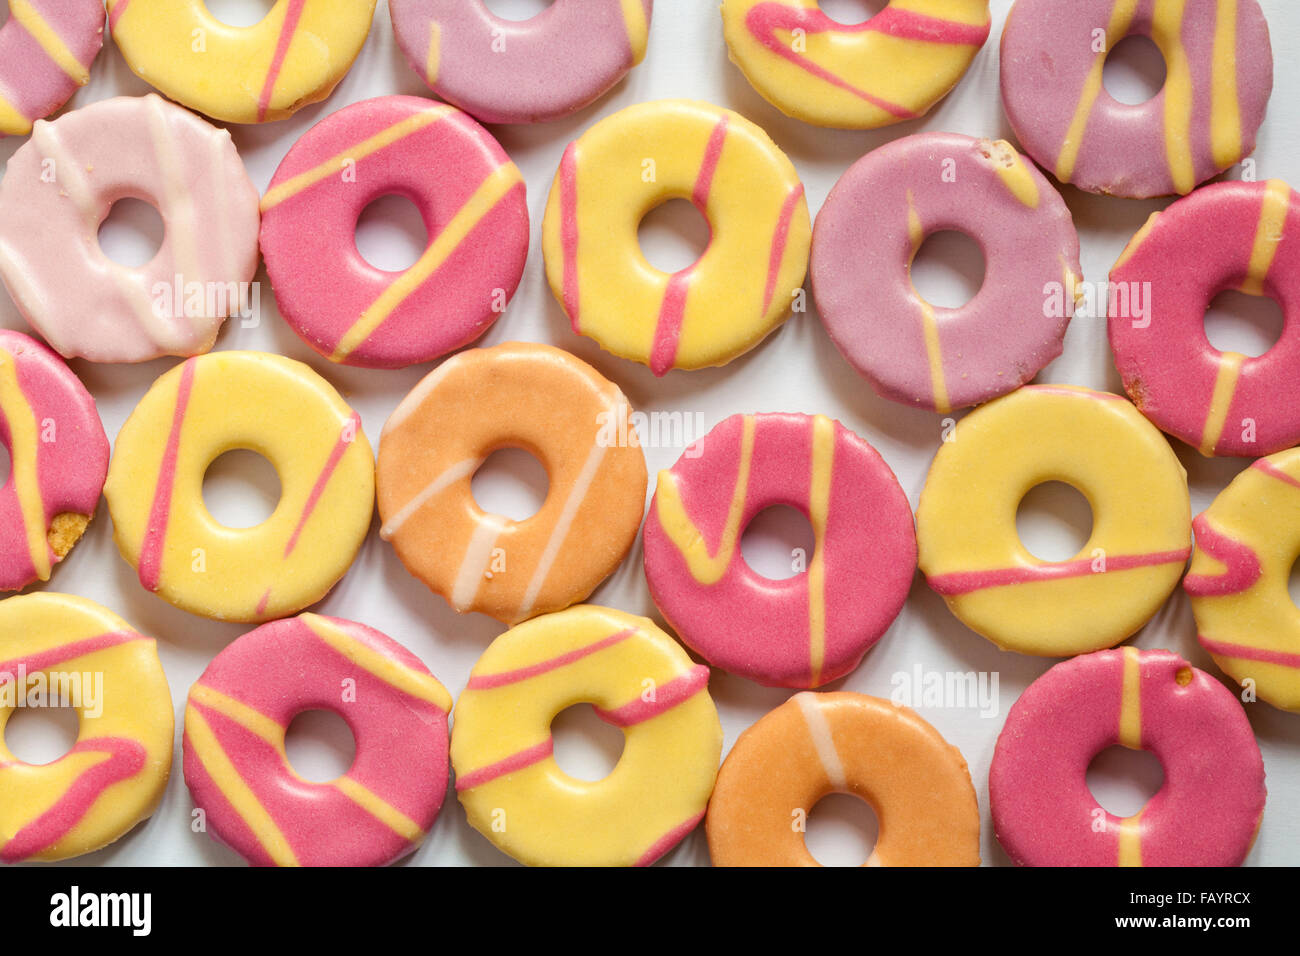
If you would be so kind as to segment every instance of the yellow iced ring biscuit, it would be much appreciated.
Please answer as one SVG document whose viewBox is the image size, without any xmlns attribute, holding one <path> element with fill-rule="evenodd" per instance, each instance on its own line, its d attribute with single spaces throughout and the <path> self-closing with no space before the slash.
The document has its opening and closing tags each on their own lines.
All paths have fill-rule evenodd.
<svg viewBox="0 0 1300 956">
<path fill-rule="evenodd" d="M 880 12 L 861 24 L 841 24 L 823 13 L 816 0 L 722 0 L 722 19 L 730 56 L 760 95 L 791 117 L 820 126 L 858 129 L 877 128 L 922 116 L 957 84 L 988 37 L 990 24 L 989 0 L 891 0 Z"/>
<path fill-rule="evenodd" d="M 374 460 L 358 416 L 325 380 L 304 364 L 275 354 L 226 350 L 191 358 L 158 378 L 117 434 L 105 489 L 119 550 L 138 572 L 141 583 L 179 608 L 214 619 L 258 622 L 291 615 L 322 598 L 348 569 L 368 531 L 374 500 Z M 281 497 L 270 517 L 256 527 L 237 529 L 218 524 L 205 507 L 201 490 L 208 466 L 226 451 L 248 449 L 268 459 L 280 477 Z"/>
<path fill-rule="evenodd" d="M 258 123 L 286 118 L 302 107 L 325 99 L 347 72 L 367 39 L 376 0 L 277 0 L 262 21 L 250 27 L 233 27 L 214 18 L 201 0 L 107 0 L 111 34 L 131 69 L 169 98 L 216 119 L 236 123 Z"/>
<path fill-rule="evenodd" d="M 53 861 L 78 856 L 112 843 L 154 812 L 164 792 L 171 767 L 174 723 L 172 702 L 154 640 L 139 633 L 118 616 L 85 598 L 48 592 L 10 598 L 0 603 L 0 796 L 0 860 L 9 863 L 27 860 Z M 3 744 L 3 728 L 17 706 L 32 706 L 39 693 L 48 705 L 64 704 L 78 711 L 79 729 L 76 745 L 63 757 L 43 765 L 26 764 L 13 756 Z"/>
<path fill-rule="evenodd" d="M 648 619 L 588 604 L 533 619 L 499 635 L 476 663 L 455 708 L 451 747 L 457 793 L 471 824 L 507 854 L 529 865 L 649 865 L 682 840 L 702 819 L 715 781 L 723 741 L 719 718 L 707 688 L 709 668 L 694 664 L 684 650 Z M 567 776 L 554 761 L 550 725 L 556 714 L 582 701 L 593 704 L 599 717 L 625 732 L 624 752 L 610 776 L 591 783 Z"/>
<path fill-rule="evenodd" d="M 803 187 L 791 162 L 759 127 L 732 111 L 697 101 L 666 100 L 634 105 L 597 123 L 566 149 L 549 196 L 543 224 L 543 248 L 549 284 L 575 329 L 616 355 L 649 365 L 654 373 L 722 365 L 753 347 L 786 318 L 806 272 L 812 230 Z M 672 199 L 689 199 L 708 220 L 712 238 L 698 261 L 672 274 L 649 265 L 638 244 L 638 225 L 651 210 Z"/>
<path fill-rule="evenodd" d="M 1069 386 L 1028 386 L 976 409 L 961 422 L 936 455 L 922 491 L 917 516 L 919 564 L 930 585 L 964 623 L 1003 649 L 1045 657 L 1071 656 L 1111 647 L 1132 635 L 1154 615 L 1178 583 L 1191 550 L 1190 502 L 1185 470 L 1163 436 L 1128 402 L 1117 395 Z M 1037 485 L 1052 481 L 1070 484 L 1087 498 L 1093 513 L 1093 534 L 1075 557 L 1058 563 L 1039 560 L 1026 549 L 1017 535 L 1016 512 L 1025 495 Z"/>
</svg>

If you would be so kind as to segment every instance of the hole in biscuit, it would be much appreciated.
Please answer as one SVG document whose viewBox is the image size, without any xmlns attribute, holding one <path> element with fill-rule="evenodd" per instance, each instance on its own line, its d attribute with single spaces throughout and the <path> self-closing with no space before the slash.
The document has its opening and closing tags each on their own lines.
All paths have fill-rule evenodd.
<svg viewBox="0 0 1300 956">
<path fill-rule="evenodd" d="M 261 22 L 267 16 L 274 5 L 274 0 L 204 0 L 204 5 L 214 19 L 226 25 L 236 27 L 251 27 Z"/>
<path fill-rule="evenodd" d="M 1053 481 L 1040 484 L 1031 489 L 1020 502 L 1016 517 L 1017 532 L 1023 546 L 1035 557 L 1043 561 L 1053 562 L 1066 561 L 1079 555 L 1091 536 L 1093 521 L 1091 506 L 1085 496 L 1069 484 Z"/>
<path fill-rule="evenodd" d="M 1288 589 L 1290 597 L 1293 603 L 1300 609 L 1300 556 L 1293 563 L 1291 567 L 1288 582 Z"/>
<path fill-rule="evenodd" d="M 4 727 L 4 742 L 11 753 L 20 761 L 34 765 L 44 765 L 55 761 L 67 754 L 75 744 L 79 733 L 79 718 L 77 710 L 61 699 L 52 700 L 45 696 L 37 696 L 31 693 L 29 683 L 29 692 L 25 699 L 25 705 L 12 710 Z M 102 681 L 97 690 L 92 674 L 68 672 L 64 675 L 71 681 L 74 673 L 80 686 L 76 691 L 83 695 L 80 703 L 92 712 L 103 705 L 103 700 L 92 700 L 102 689 Z"/>
<path fill-rule="evenodd" d="M 533 18 L 552 6 L 555 0 L 484 0 L 484 4 L 492 14 L 501 19 L 512 21 L 525 21 Z"/>
<path fill-rule="evenodd" d="M 863 24 L 881 12 L 888 5 L 888 0 L 818 0 L 818 5 L 827 17 L 840 24 L 850 26 Z"/>
<path fill-rule="evenodd" d="M 355 242 L 358 251 L 366 262 L 378 269 L 389 272 L 403 272 L 415 264 L 423 254 L 429 244 L 429 234 L 424 220 L 416 204 L 404 195 L 390 194 L 378 198 L 365 207 L 358 218 L 355 231 Z"/>
<path fill-rule="evenodd" d="M 98 229 L 98 243 L 105 256 L 120 265 L 130 268 L 139 268 L 151 262 L 162 246 L 165 229 L 160 213 L 154 206 L 143 200 L 127 197 L 114 202 Z"/>
<path fill-rule="evenodd" d="M 543 507 L 549 490 L 549 477 L 545 468 L 537 458 L 527 451 L 519 448 L 502 448 L 492 453 L 480 466 L 471 480 L 471 494 L 478 507 L 486 513 L 497 515 L 516 521 L 522 521 L 532 517 Z"/>
<path fill-rule="evenodd" d="M 1103 69 L 1103 85 L 1110 96 L 1120 103 L 1128 105 L 1138 105 L 1146 102 L 1157 96 L 1165 84 L 1167 67 L 1163 54 L 1152 39 L 1144 35 L 1135 34 L 1124 37 L 1109 51 Z"/>
<path fill-rule="evenodd" d="M 1125 818 L 1137 814 L 1164 784 L 1164 771 L 1160 761 L 1154 754 L 1147 751 L 1133 750 L 1116 745 L 1102 751 L 1094 757 L 1087 770 L 1086 785 L 1099 806 L 1118 817 Z"/>
<path fill-rule="evenodd" d="M 693 203 L 685 199 L 672 198 L 657 206 L 644 216 L 638 228 L 638 239 L 643 256 L 652 267 L 667 273 L 678 272 L 696 263 L 708 247 L 711 237 L 711 230 L 707 219 Z"/>
<path fill-rule="evenodd" d="M 278 474 L 270 461 L 255 452 L 240 449 L 224 453 L 210 464 L 205 474 L 203 484 L 203 499 L 208 512 L 216 522 L 228 528 L 238 529 L 255 527 L 268 519 L 274 511 L 281 497 L 281 488 Z"/>
<path fill-rule="evenodd" d="M 1211 302 L 1205 315 L 1205 334 L 1211 345 L 1222 352 L 1235 352 L 1251 357 L 1261 356 L 1270 350 L 1281 338 L 1285 324 L 1285 316 L 1278 302 L 1267 296 L 1252 296 L 1232 289 L 1219 294 Z"/>
<path fill-rule="evenodd" d="M 879 823 L 877 815 L 870 804 L 855 795 L 842 793 L 832 793 L 819 800 L 809 812 L 806 825 L 805 844 L 810 854 L 822 865 L 836 867 L 861 866 L 869 859 L 878 841 Z"/>
<path fill-rule="evenodd" d="M 941 230 L 927 236 L 913 258 L 910 267 L 911 281 L 918 295 L 931 305 L 941 308 L 959 308 L 974 299 L 985 281 L 986 265 L 983 250 L 973 238 L 959 231 Z"/>
<path fill-rule="evenodd" d="M 603 779 L 613 772 L 622 755 L 625 741 L 623 732 L 600 718 L 590 704 L 580 704 L 565 709 L 554 718 L 551 727 L 555 759 L 561 770 L 575 779 L 594 782 Z"/>
<path fill-rule="evenodd" d="M 337 713 L 327 710 L 307 710 L 296 715 L 286 729 L 285 746 L 288 760 L 295 773 L 309 781 L 322 783 L 334 780 L 346 774 L 355 760 L 356 741 L 346 721 Z"/>
<path fill-rule="evenodd" d="M 815 536 L 809 519 L 797 509 L 783 504 L 764 509 L 754 516 L 743 532 L 740 543 L 742 557 L 757 574 L 772 580 L 784 580 L 805 572 L 815 550 Z"/>
</svg>

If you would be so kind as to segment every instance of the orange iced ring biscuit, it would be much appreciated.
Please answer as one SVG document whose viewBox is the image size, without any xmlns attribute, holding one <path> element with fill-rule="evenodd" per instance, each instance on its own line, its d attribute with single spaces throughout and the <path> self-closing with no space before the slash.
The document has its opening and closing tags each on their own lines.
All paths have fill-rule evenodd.
<svg viewBox="0 0 1300 956">
<path fill-rule="evenodd" d="M 960 752 L 911 709 L 863 694 L 800 692 L 742 733 L 721 767 L 707 815 L 706 829 L 714 866 L 819 866 L 804 843 L 803 825 L 816 802 L 833 792 L 851 793 L 872 805 L 879 820 L 879 836 L 866 866 L 977 866 L 979 862 L 979 812 L 969 769 Z"/>
<path fill-rule="evenodd" d="M 399 405 L 384 426 L 378 455 L 377 482 L 382 538 L 391 542 L 407 569 L 460 612 L 479 611 L 511 625 L 538 614 L 560 610 L 584 598 L 623 561 L 635 538 L 644 509 L 647 469 L 636 432 L 629 423 L 629 405 L 619 388 L 590 366 L 561 349 L 539 344 L 510 343 L 458 353 L 425 377 Z M 490 454 L 504 447 L 520 447 L 540 459 L 549 477 L 549 492 L 539 512 L 518 522 L 482 511 L 472 498 L 471 478 Z"/>
</svg>

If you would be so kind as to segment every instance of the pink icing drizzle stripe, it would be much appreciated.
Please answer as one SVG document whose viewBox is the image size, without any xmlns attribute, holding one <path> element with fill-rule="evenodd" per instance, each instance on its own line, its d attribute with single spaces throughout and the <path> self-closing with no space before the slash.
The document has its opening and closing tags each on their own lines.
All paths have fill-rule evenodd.
<svg viewBox="0 0 1300 956">
<path fill-rule="evenodd" d="M 109 759 L 99 762 L 82 773 L 52 807 L 18 831 L 0 852 L 0 860 L 10 864 L 25 859 L 55 844 L 76 826 L 103 792 L 114 783 L 134 776 L 145 765 L 147 753 L 138 741 L 120 737 L 80 740 L 69 753 L 102 752 L 109 754 Z"/>
<path fill-rule="evenodd" d="M 638 867 L 645 867 L 651 865 L 675 846 L 696 827 L 703 818 L 705 814 L 701 812 L 669 831 L 657 840 L 637 861 L 634 865 Z"/>
<path fill-rule="evenodd" d="M 562 667 L 621 642 L 637 633 L 636 628 L 630 628 L 593 643 L 542 662 L 519 669 L 493 674 L 471 676 L 467 686 L 467 690 L 488 690 L 516 683 Z"/>
<path fill-rule="evenodd" d="M 673 679 L 656 689 L 654 701 L 645 701 L 639 697 L 632 702 L 612 710 L 594 709 L 601 719 L 617 727 L 628 727 L 650 720 L 688 700 L 707 686 L 710 674 L 709 668 L 703 665 L 697 665 L 688 672 Z"/>
<path fill-rule="evenodd" d="M 772 245 L 764 297 L 764 312 L 770 307 L 775 291 L 781 265 L 783 261 L 790 226 L 796 206 L 804 194 L 804 188 L 801 182 L 787 196 L 780 214 Z"/>
<path fill-rule="evenodd" d="M 1107 557 L 1105 572 L 1093 572 L 1093 558 L 1050 564 L 935 575 L 926 578 L 932 589 L 943 596 L 958 596 L 990 588 L 1073 578 L 1094 574 L 1103 574 L 1186 561 L 1190 553 L 1190 548 L 1156 553 Z"/>
<path fill-rule="evenodd" d="M 1190 595 L 1196 597 L 1222 596 L 1240 593 L 1252 587 L 1260 578 L 1262 571 L 1257 555 L 1248 545 L 1218 531 L 1206 519 L 1205 515 L 1200 515 L 1193 522 L 1197 548 L 1225 566 L 1225 572 L 1221 575 L 1188 574 L 1184 581 L 1184 589 Z"/>
<path fill-rule="evenodd" d="M 704 157 L 693 190 L 692 201 L 703 213 L 707 204 L 712 184 L 724 145 L 729 122 L 729 115 L 724 113 L 712 130 L 706 146 Z"/>
<path fill-rule="evenodd" d="M 897 8 L 890 5 L 858 28 L 884 34 L 898 38 L 916 40 L 941 44 L 981 46 L 986 42 L 990 31 L 990 24 L 970 25 Z M 854 27 L 838 27 L 853 31 Z"/>
<path fill-rule="evenodd" d="M 302 531 L 319 501 L 333 473 L 357 434 L 360 434 L 361 424 L 359 414 L 354 411 L 350 419 L 352 429 L 343 429 L 309 495 L 300 518 L 285 546 L 284 557 L 288 558 L 296 545 Z M 348 434 L 354 436 L 350 440 Z"/>
<path fill-rule="evenodd" d="M 157 591 L 161 570 L 162 554 L 169 514 L 182 427 L 195 376 L 196 360 L 192 358 L 183 363 L 172 424 L 164 453 L 139 559 L 138 574 L 142 585 L 149 591 Z"/>
<path fill-rule="evenodd" d="M 119 0 L 113 6 L 109 16 L 109 23 L 110 29 L 115 27 L 128 6 L 129 0 Z"/>
<path fill-rule="evenodd" d="M 267 588 L 261 596 L 255 609 L 255 614 L 259 616 L 265 613 L 271 594 L 271 588 Z"/>
<path fill-rule="evenodd" d="M 478 787 L 498 778 L 525 769 L 553 755 L 553 740 L 549 736 L 544 742 L 520 751 L 494 763 L 457 778 L 456 788 L 458 792 Z"/>
<path fill-rule="evenodd" d="M 145 639 L 143 635 L 133 631 L 117 631 L 63 644 L 27 656 L 0 662 L 0 686 L 14 679 L 19 668 L 30 674 L 85 655 L 133 641 Z"/>
<path fill-rule="evenodd" d="M 561 223 L 561 239 L 563 250 L 563 267 L 562 290 L 565 310 L 569 315 L 573 331 L 580 332 L 579 313 L 579 296 L 577 262 L 578 238 L 577 201 L 576 143 L 570 143 L 563 155 L 560 167 Z"/>
<path fill-rule="evenodd" d="M 264 120 L 269 107 L 275 85 L 297 28 L 306 0 L 290 0 L 281 31 L 277 39 L 277 44 L 258 103 L 258 122 Z"/>
<path fill-rule="evenodd" d="M 1213 655 L 1280 665 L 1300 669 L 1300 654 L 1290 653 L 1214 640 L 1201 635 L 1198 639 L 1204 648 Z"/>
<path fill-rule="evenodd" d="M 1300 488 L 1300 481 L 1278 468 L 1266 459 L 1259 459 L 1252 467 L 1262 472 L 1270 477 L 1295 487 Z"/>
</svg>

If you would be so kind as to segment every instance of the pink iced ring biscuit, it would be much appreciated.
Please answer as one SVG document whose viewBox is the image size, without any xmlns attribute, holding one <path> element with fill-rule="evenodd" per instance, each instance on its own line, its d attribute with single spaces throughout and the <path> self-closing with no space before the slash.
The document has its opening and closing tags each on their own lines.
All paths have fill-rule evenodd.
<svg viewBox="0 0 1300 956">
<path fill-rule="evenodd" d="M 1017 0 L 1009 15 L 1001 42 L 1001 91 L 1007 117 L 1026 152 L 1060 179 L 1087 191 L 1136 198 L 1189 193 L 1198 185 L 1241 161 L 1252 152 L 1273 85 L 1273 66 L 1268 27 L 1257 0 Z M 1147 36 L 1157 45 L 1169 69 L 1163 90 L 1141 105 L 1120 104 L 1103 87 L 1103 70 L 1108 54 L 1121 40 L 1130 35 Z"/>
<path fill-rule="evenodd" d="M 61 355 L 101 362 L 140 362 L 166 355 L 189 356 L 210 350 L 224 319 L 244 306 L 257 265 L 258 197 L 228 133 L 155 95 L 102 100 L 51 121 L 37 121 L 31 138 L 10 158 L 0 190 L 0 275 L 23 316 Z M 158 208 L 166 230 L 161 247 L 148 264 L 135 269 L 113 261 L 101 250 L 96 234 L 115 201 L 140 197 Z"/>
<path fill-rule="evenodd" d="M 644 58 L 654 0 L 558 0 L 532 18 L 521 22 L 496 17 L 481 0 L 392 0 L 389 6 L 396 38 L 412 67 L 438 95 L 488 123 L 533 123 L 566 116 L 598 99 Z"/>
<path fill-rule="evenodd" d="M 204 811 L 212 835 L 255 865 L 362 866 L 387 864 L 416 849 L 437 816 L 447 789 L 450 695 L 415 655 L 387 636 L 361 624 L 307 613 L 261 626 L 236 640 L 216 657 L 189 691 L 183 740 L 184 776 L 196 806 Z M 305 780 L 292 769 L 285 752 L 285 731 L 297 713 L 321 709 L 335 712 L 345 719 L 356 741 L 356 758 L 346 774 L 324 784 Z"/>
<path fill-rule="evenodd" d="M 817 687 L 849 673 L 883 634 L 902 607 L 916 567 L 916 545 L 910 504 L 891 469 L 868 443 L 828 417 L 796 414 L 734 415 L 719 424 L 669 470 L 661 473 L 644 531 L 645 571 L 654 602 L 685 642 L 714 665 L 770 686 Z M 746 526 L 760 512 L 775 505 L 791 505 L 805 512 L 817 541 L 803 573 L 779 582 L 760 576 L 744 560 L 738 544 Z"/>
<path fill-rule="evenodd" d="M 845 358 L 887 399 L 944 413 L 1002 395 L 1027 382 L 1062 352 L 1062 340 L 1076 306 L 1075 295 L 1081 276 L 1079 240 L 1068 207 L 1043 175 L 1006 142 L 936 132 L 912 135 L 875 150 L 854 164 L 833 188 L 815 223 L 810 271 L 815 299 L 828 331 Z M 932 306 L 918 294 L 910 278 L 911 262 L 928 235 L 951 229 L 974 237 L 984 252 L 988 275 L 978 294 L 956 310 Z M 1055 307 L 1043 307 L 1047 289 L 1057 290 L 1047 298 Z"/>
<path fill-rule="evenodd" d="M 50 350 L 22 333 L 0 329 L 0 439 L 10 455 L 10 478 L 0 489 L 0 591 L 18 590 L 37 580 L 49 580 L 53 565 L 62 560 L 81 536 L 96 509 L 108 467 L 109 444 L 92 397 L 70 369 Z"/>
<path fill-rule="evenodd" d="M 90 67 L 102 46 L 105 15 L 102 0 L 9 0 L 9 18 L 0 27 L 0 135 L 24 135 L 31 131 L 33 122 L 54 112 L 80 88 L 88 83 Z"/>
<path fill-rule="evenodd" d="M 1169 651 L 1125 648 L 1096 652 L 1059 663 L 1031 684 L 1011 709 L 996 746 L 990 770 L 989 793 L 996 836 L 1014 863 L 1033 866 L 1240 866 L 1252 846 L 1264 809 L 1266 792 L 1262 756 L 1241 705 L 1223 685 Z M 1137 814 L 1121 819 L 1098 806 L 1086 783 L 1086 772 L 1095 755 L 1115 745 L 1155 753 L 1164 768 L 1165 784 Z"/>
<path fill-rule="evenodd" d="M 1153 216 L 1128 245 L 1110 273 L 1111 291 L 1121 305 L 1110 308 L 1109 337 L 1124 386 L 1138 408 L 1164 431 L 1200 449 L 1203 455 L 1251 457 L 1270 454 L 1300 442 L 1300 380 L 1295 373 L 1300 353 L 1300 197 L 1282 180 L 1255 183 L 1235 182 L 1210 185 Z M 1215 295 L 1230 289 L 1278 300 L 1287 317 L 1280 341 L 1257 358 L 1215 349 L 1205 335 L 1204 316 Z M 1121 303 L 1140 301 L 1146 302 L 1145 310 L 1125 309 Z"/>
<path fill-rule="evenodd" d="M 280 309 L 288 324 L 316 351 L 335 362 L 366 367 L 393 368 L 428 361 L 474 341 L 495 321 L 518 285 L 527 253 L 529 221 L 522 175 L 491 135 L 460 110 L 416 96 L 387 96 L 356 103 L 328 116 L 296 142 L 279 166 L 262 201 L 261 246 Z M 431 240 L 416 264 L 399 274 L 382 270 L 363 260 L 354 241 L 357 219 L 369 203 L 389 193 L 408 197 L 418 206 Z"/>
</svg>

